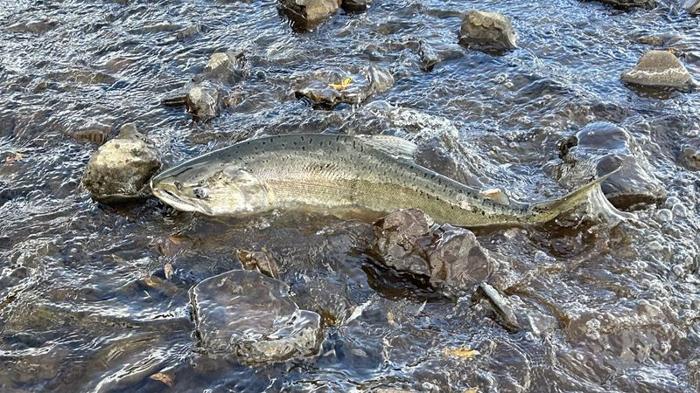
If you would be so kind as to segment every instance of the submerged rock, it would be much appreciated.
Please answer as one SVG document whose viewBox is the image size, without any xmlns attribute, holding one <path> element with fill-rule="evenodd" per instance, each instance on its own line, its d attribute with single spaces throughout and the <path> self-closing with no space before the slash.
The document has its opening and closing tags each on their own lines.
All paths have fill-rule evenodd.
<svg viewBox="0 0 700 393">
<path fill-rule="evenodd" d="M 693 171 L 700 171 L 700 138 L 696 138 L 691 140 L 686 144 L 681 147 L 681 151 L 679 157 L 679 163 L 686 168 Z"/>
<path fill-rule="evenodd" d="M 134 124 L 130 123 L 122 126 L 117 137 L 102 145 L 90 159 L 81 182 L 95 200 L 106 203 L 114 203 L 146 197 L 150 195 L 148 184 L 149 179 L 161 166 L 159 155 L 153 144 L 137 131 Z"/>
<path fill-rule="evenodd" d="M 339 69 L 330 69 L 313 72 L 302 77 L 295 89 L 295 97 L 308 99 L 314 105 L 320 107 L 331 108 L 341 103 L 356 105 L 364 101 L 372 95 L 384 92 L 393 86 L 394 79 L 390 72 L 386 69 L 371 65 L 364 71 L 354 73 Z"/>
<path fill-rule="evenodd" d="M 284 14 L 294 23 L 299 27 L 306 28 L 310 28 L 319 23 L 337 11 L 340 1 L 338 0 L 279 0 L 279 7 Z"/>
<path fill-rule="evenodd" d="M 686 9 L 688 13 L 693 14 L 700 14 L 700 0 L 686 0 L 684 4 L 684 8 Z"/>
<path fill-rule="evenodd" d="M 185 102 L 188 111 L 196 120 L 206 121 L 216 117 L 220 108 L 220 93 L 218 88 L 208 81 L 202 81 L 204 82 L 194 84 L 189 90 L 186 97 Z"/>
<path fill-rule="evenodd" d="M 623 9 L 637 8 L 641 7 L 646 8 L 650 8 L 656 6 L 656 0 L 600 0 L 601 2 L 612 5 L 612 6 Z"/>
<path fill-rule="evenodd" d="M 203 347 L 209 354 L 222 356 L 233 355 L 244 364 L 256 364 L 285 361 L 291 358 L 307 356 L 317 353 L 321 340 L 321 317 L 312 311 L 301 310 L 288 296 L 289 288 L 285 283 L 253 271 L 233 270 L 204 280 L 190 290 L 190 296 L 197 332 Z"/>
<path fill-rule="evenodd" d="M 470 48 L 485 50 L 501 51 L 516 48 L 517 36 L 512 26 L 509 18 L 499 13 L 472 10 L 466 14 L 461 25 L 460 34 L 460 44 Z"/>
<path fill-rule="evenodd" d="M 634 68 L 622 74 L 622 81 L 640 86 L 657 87 L 667 87 L 679 89 L 685 89 L 691 87 L 693 83 L 693 78 L 682 63 L 678 59 L 674 54 L 668 51 L 652 50 L 645 53 Z"/>
<path fill-rule="evenodd" d="M 351 12 L 359 12 L 366 11 L 371 4 L 373 0 L 342 0 L 341 7 L 345 10 Z"/>
<path fill-rule="evenodd" d="M 421 69 L 426 72 L 432 71 L 435 65 L 439 64 L 442 60 L 433 47 L 420 40 L 418 49 L 418 53 L 420 60 Z"/>
<path fill-rule="evenodd" d="M 431 271 L 423 250 L 431 243 L 430 228 L 432 221 L 422 211 L 415 209 L 408 209 L 391 213 L 375 224 L 375 241 L 373 248 L 376 253 L 381 256 L 385 265 L 398 271 L 403 271 L 425 276 L 431 276 Z"/>
<path fill-rule="evenodd" d="M 227 52 L 215 52 L 210 58 L 204 69 L 205 78 L 213 80 L 219 80 L 229 83 L 233 83 L 244 77 L 247 72 L 246 68 L 247 62 L 244 52 L 240 51 L 229 51 Z"/>
<path fill-rule="evenodd" d="M 616 125 L 605 122 L 595 122 L 588 125 L 561 144 L 561 158 L 565 161 L 558 180 L 569 187 L 573 187 L 596 175 L 605 175 L 620 166 L 621 170 L 602 183 L 601 187 L 604 194 L 615 207 L 625 209 L 641 203 L 655 203 L 665 200 L 666 194 L 664 186 L 653 174 L 652 168 L 633 138 L 626 130 Z"/>
<path fill-rule="evenodd" d="M 488 279 L 497 268 L 497 264 L 481 246 L 471 231 L 446 224 L 431 229 L 432 220 L 418 209 L 402 209 L 388 215 L 375 224 L 375 242 L 372 248 L 386 266 L 401 272 L 410 273 L 425 279 L 433 287 L 450 296 L 470 291 L 478 284 Z"/>
</svg>

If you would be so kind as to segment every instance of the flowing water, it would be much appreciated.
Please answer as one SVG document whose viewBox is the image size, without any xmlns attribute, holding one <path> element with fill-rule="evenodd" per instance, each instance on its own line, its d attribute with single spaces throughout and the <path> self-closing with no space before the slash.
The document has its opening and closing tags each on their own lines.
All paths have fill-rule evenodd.
<svg viewBox="0 0 700 393">
<path fill-rule="evenodd" d="M 700 96 L 699 92 L 646 93 L 626 87 L 618 78 L 651 46 L 639 42 L 639 37 L 656 34 L 668 38 L 690 72 L 700 79 L 700 19 L 686 14 L 677 0 L 666 0 L 654 10 L 619 11 L 596 2 L 571 0 L 523 1 L 376 0 L 368 12 L 351 14 L 340 11 L 309 33 L 293 29 L 272 1 L 48 1 L 4 0 L 0 9 L 0 380 L 1 392 L 151 392 L 372 391 L 383 388 L 441 392 L 691 392 L 700 390 L 700 174 L 676 164 L 681 145 L 700 134 Z M 516 332 L 506 330 L 467 298 L 447 299 L 380 266 L 367 249 L 372 235 L 371 223 L 283 211 L 245 219 L 213 219 L 173 211 L 156 200 L 111 207 L 94 203 L 79 182 L 86 163 L 98 146 L 75 135 L 105 132 L 112 138 L 121 124 L 131 121 L 160 147 L 165 166 L 252 136 L 302 132 L 377 133 L 385 131 L 452 134 L 462 147 L 457 153 L 436 148 L 433 155 L 455 159 L 452 176 L 470 176 L 484 186 L 506 188 L 513 198 L 538 201 L 565 191 L 552 176 L 560 162 L 558 142 L 597 119 L 618 123 L 633 135 L 668 194 L 667 201 L 634 211 L 638 219 L 610 228 L 599 225 L 501 229 L 476 233 L 480 242 L 502 261 L 492 284 L 504 291 L 528 322 Z M 319 355 L 272 365 L 244 366 L 232 358 L 213 357 L 199 346 L 190 315 L 188 290 L 203 279 L 242 266 L 236 257 L 236 249 L 265 250 L 279 263 L 279 278 L 290 286 L 298 306 L 324 315 L 324 339 Z M 322 110 L 294 98 L 292 85 L 308 72 L 328 68 L 364 68 L 371 63 L 390 69 L 397 83 L 361 105 Z M 163 98 L 181 91 L 203 68 L 212 52 L 243 49 L 250 65 L 248 75 L 226 86 L 231 105 L 209 122 L 194 122 L 183 109 L 160 105 Z M 462 13 L 472 8 L 498 11 L 510 16 L 519 35 L 519 49 L 497 56 L 461 48 L 457 43 Z M 430 72 L 420 70 L 419 43 L 433 47 L 444 60 Z M 453 348 L 477 349 L 476 356 L 450 356 Z M 173 277 L 165 278 L 165 265 L 173 266 Z"/>
</svg>

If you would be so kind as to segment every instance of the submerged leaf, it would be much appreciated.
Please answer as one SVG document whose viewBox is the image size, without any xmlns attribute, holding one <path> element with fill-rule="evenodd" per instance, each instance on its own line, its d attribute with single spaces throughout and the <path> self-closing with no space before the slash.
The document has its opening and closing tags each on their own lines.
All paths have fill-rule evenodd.
<svg viewBox="0 0 700 393">
<path fill-rule="evenodd" d="M 479 351 L 466 347 L 457 347 L 455 348 L 449 348 L 444 350 L 444 354 L 447 356 L 455 357 L 464 359 L 469 360 L 473 359 L 476 356 L 480 354 Z"/>
<path fill-rule="evenodd" d="M 150 376 L 149 378 L 153 380 L 158 381 L 168 386 L 168 387 L 172 387 L 174 383 L 174 380 L 172 376 L 168 374 L 160 372 L 159 372 Z"/>
</svg>

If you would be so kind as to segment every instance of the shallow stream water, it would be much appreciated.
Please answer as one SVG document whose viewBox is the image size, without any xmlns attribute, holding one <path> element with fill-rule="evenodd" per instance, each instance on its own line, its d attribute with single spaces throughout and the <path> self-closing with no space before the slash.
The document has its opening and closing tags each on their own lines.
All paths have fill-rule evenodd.
<svg viewBox="0 0 700 393">
<path fill-rule="evenodd" d="M 3 1 L 0 13 L 0 392 L 326 392 L 371 391 L 384 388 L 438 392 L 694 392 L 700 389 L 700 174 L 677 164 L 681 145 L 700 135 L 700 92 L 648 93 L 621 83 L 620 76 L 651 46 L 640 42 L 641 36 L 664 35 L 691 73 L 700 80 L 700 18 L 688 16 L 676 0 L 664 0 L 657 8 L 622 11 L 594 2 L 571 0 L 523 1 L 376 1 L 366 12 L 350 14 L 340 11 L 310 32 L 295 31 L 273 1 L 17 1 Z M 308 132 L 376 134 L 391 129 L 399 134 L 456 135 L 461 152 L 434 151 L 457 160 L 455 173 L 487 187 L 504 187 L 515 200 L 542 200 L 567 191 L 555 181 L 560 141 L 594 120 L 619 124 L 633 135 L 668 194 L 667 201 L 635 210 L 636 219 L 611 228 L 601 225 L 508 228 L 477 232 L 479 241 L 502 261 L 492 285 L 504 291 L 529 322 L 518 331 L 508 331 L 468 299 L 446 299 L 380 266 L 367 251 L 372 223 L 281 211 L 248 219 L 214 219 L 174 211 L 154 199 L 116 207 L 95 203 L 80 185 L 81 174 L 96 145 L 75 135 L 103 132 L 111 139 L 123 123 L 132 122 L 159 147 L 165 166 L 253 136 Z M 235 250 L 264 250 L 274 257 L 299 306 L 324 316 L 324 340 L 319 355 L 274 365 L 247 367 L 234 359 L 214 357 L 199 348 L 190 316 L 188 290 L 203 279 L 241 266 Z M 321 111 L 294 97 L 292 85 L 307 72 L 331 67 L 362 68 L 372 63 L 392 70 L 396 84 L 362 104 Z M 231 105 L 209 122 L 196 122 L 182 109 L 161 105 L 161 99 L 180 91 L 203 69 L 212 52 L 243 49 L 250 65 L 249 75 L 227 86 Z M 464 49 L 457 44 L 462 14 L 472 8 L 499 11 L 511 17 L 519 38 L 519 48 L 500 56 Z M 443 60 L 428 73 L 420 69 L 419 42 L 434 48 Z M 453 347 L 479 350 L 474 357 L 448 356 Z M 164 265 L 173 265 L 173 277 L 165 279 Z"/>
</svg>

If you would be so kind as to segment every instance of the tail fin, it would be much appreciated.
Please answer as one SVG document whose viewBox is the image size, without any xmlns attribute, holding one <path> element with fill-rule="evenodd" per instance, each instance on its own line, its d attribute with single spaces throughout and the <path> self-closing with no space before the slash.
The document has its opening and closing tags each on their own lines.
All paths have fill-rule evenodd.
<svg viewBox="0 0 700 393">
<path fill-rule="evenodd" d="M 547 222 L 555 218 L 561 214 L 572 210 L 588 200 L 592 201 L 595 209 L 599 210 L 600 213 L 612 214 L 619 221 L 624 216 L 612 206 L 602 193 L 600 185 L 612 175 L 620 171 L 619 167 L 614 170 L 594 180 L 572 192 L 558 199 L 533 204 L 530 208 L 531 217 L 530 221 L 536 223 L 542 223 Z"/>
</svg>

